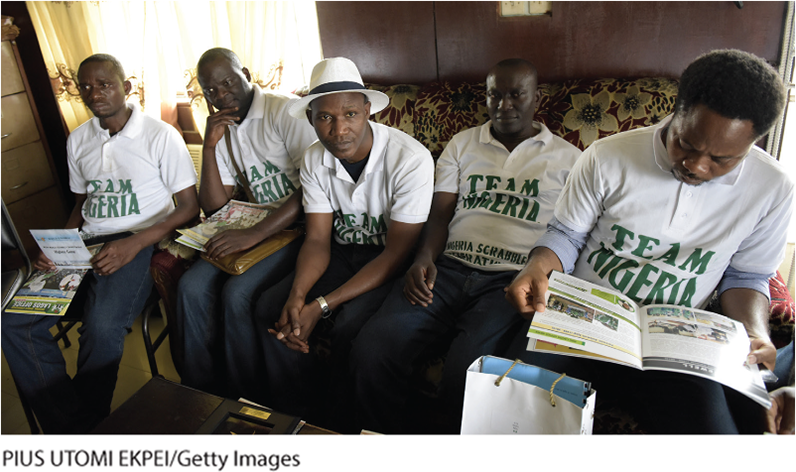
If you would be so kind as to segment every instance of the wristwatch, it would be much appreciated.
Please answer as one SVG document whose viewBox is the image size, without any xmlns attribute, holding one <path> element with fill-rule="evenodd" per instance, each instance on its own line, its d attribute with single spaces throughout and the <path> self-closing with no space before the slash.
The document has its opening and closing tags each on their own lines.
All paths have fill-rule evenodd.
<svg viewBox="0 0 796 472">
<path fill-rule="evenodd" d="M 322 317 L 323 319 L 327 318 L 331 315 L 332 311 L 329 307 L 329 306 L 324 297 L 320 296 L 316 298 L 316 300 L 319 304 L 321 308 L 323 313 Z"/>
</svg>

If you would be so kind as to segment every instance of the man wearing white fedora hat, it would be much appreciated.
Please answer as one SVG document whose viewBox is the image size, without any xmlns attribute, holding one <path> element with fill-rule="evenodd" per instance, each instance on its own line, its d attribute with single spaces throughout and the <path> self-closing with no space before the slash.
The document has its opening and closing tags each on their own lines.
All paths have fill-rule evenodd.
<svg viewBox="0 0 796 472">
<path fill-rule="evenodd" d="M 394 277 L 404 269 L 429 212 L 433 192 L 434 164 L 429 150 L 403 132 L 369 121 L 369 116 L 388 106 L 389 98 L 380 92 L 366 89 L 354 63 L 344 58 L 331 58 L 318 63 L 313 70 L 309 94 L 292 105 L 289 114 L 298 119 L 308 119 L 320 139 L 307 149 L 302 165 L 301 180 L 306 221 L 306 236 L 298 257 L 295 274 L 262 294 L 255 307 L 255 323 L 263 344 L 264 372 L 251 372 L 244 380 L 253 390 L 242 392 L 255 398 L 264 396 L 271 407 L 306 417 L 315 413 L 311 407 L 320 405 L 315 396 L 321 373 L 315 354 L 310 354 L 310 335 L 320 319 L 331 317 L 335 324 L 330 328 L 332 377 L 344 377 L 350 344 L 360 328 L 382 303 Z"/>
</svg>

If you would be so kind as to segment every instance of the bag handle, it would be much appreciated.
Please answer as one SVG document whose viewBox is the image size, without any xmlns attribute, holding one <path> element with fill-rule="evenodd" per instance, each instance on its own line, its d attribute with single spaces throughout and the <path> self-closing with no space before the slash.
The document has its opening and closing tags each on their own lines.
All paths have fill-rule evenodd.
<svg viewBox="0 0 796 472">
<path fill-rule="evenodd" d="M 553 391 L 557 383 L 565 377 L 567 373 L 562 373 L 552 384 L 549 392 L 551 405 L 553 408 L 556 404 Z M 494 385 L 499 387 L 502 381 L 516 365 L 518 363 L 522 361 L 517 357 L 507 371 L 497 378 Z"/>
<path fill-rule="evenodd" d="M 242 173 L 235 160 L 234 153 L 232 148 L 229 127 L 225 128 L 225 140 L 230 159 L 236 172 L 239 182 L 241 182 L 244 187 L 245 192 L 250 203 L 258 204 L 258 201 L 254 196 L 251 190 L 249 181 L 244 173 Z"/>
<path fill-rule="evenodd" d="M 563 373 L 552 383 L 550 390 L 550 400 L 552 407 L 555 407 L 556 405 L 553 392 L 554 389 L 556 384 L 566 376 L 566 375 L 567 374 Z"/>
<path fill-rule="evenodd" d="M 518 358 L 514 360 L 514 361 L 507 371 L 499 377 L 497 378 L 495 382 L 495 386 L 500 386 L 500 385 L 502 381 L 516 365 L 517 363 L 521 362 L 519 358 Z"/>
</svg>

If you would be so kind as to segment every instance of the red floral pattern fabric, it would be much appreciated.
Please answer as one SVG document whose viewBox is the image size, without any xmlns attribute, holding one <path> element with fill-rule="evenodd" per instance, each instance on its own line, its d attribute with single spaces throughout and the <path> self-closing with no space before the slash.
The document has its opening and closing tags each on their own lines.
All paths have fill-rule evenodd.
<svg viewBox="0 0 796 472">
<path fill-rule="evenodd" d="M 793 339 L 794 333 L 794 312 L 796 311 L 793 297 L 790 293 L 784 280 L 778 271 L 776 276 L 771 278 L 769 282 L 770 295 L 771 299 L 769 324 L 772 342 L 778 349 L 786 345 Z"/>
<path fill-rule="evenodd" d="M 673 111 L 678 84 L 676 80 L 661 78 L 644 78 L 635 80 L 615 79 L 577 79 L 563 82 L 550 91 L 549 102 L 545 110 L 548 120 L 544 122 L 553 132 L 583 150 L 596 140 L 623 131 L 654 125 Z"/>
<path fill-rule="evenodd" d="M 582 150 L 597 139 L 619 132 L 655 124 L 673 111 L 677 88 L 677 81 L 664 78 L 643 78 L 635 80 L 613 79 L 579 79 L 549 84 L 540 84 L 541 97 L 536 112 L 536 119 L 546 125 L 555 134 L 565 139 Z M 421 89 L 417 97 L 414 113 L 415 137 L 437 157 L 453 135 L 468 128 L 482 124 L 488 120 L 484 83 L 469 83 L 457 84 L 443 82 L 431 84 Z"/>
<path fill-rule="evenodd" d="M 403 84 L 386 86 L 371 84 L 365 84 L 370 89 L 380 91 L 386 94 L 390 99 L 389 105 L 383 110 L 375 114 L 373 121 L 401 130 L 414 138 L 415 135 L 414 113 L 417 97 L 421 86 Z"/>
<path fill-rule="evenodd" d="M 423 88 L 418 95 L 415 111 L 415 138 L 429 149 L 435 159 L 440 155 L 445 146 L 454 135 L 461 131 L 483 124 L 489 119 L 486 106 L 485 83 L 466 83 L 454 84 L 449 82 L 431 83 Z"/>
</svg>

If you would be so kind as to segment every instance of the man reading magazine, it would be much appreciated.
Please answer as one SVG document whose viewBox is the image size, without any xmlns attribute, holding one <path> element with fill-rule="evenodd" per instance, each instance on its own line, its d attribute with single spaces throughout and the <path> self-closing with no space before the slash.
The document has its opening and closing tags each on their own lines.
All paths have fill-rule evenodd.
<svg viewBox="0 0 796 472">
<path fill-rule="evenodd" d="M 719 50 L 698 57 L 682 74 L 674 113 L 653 127 L 617 134 L 594 143 L 579 159 L 556 206 L 554 221 L 532 251 L 527 264 L 507 290 L 507 298 L 521 314 L 528 316 L 543 310 L 549 274 L 554 270 L 572 273 L 579 278 L 616 289 L 640 304 L 665 303 L 703 308 L 717 288 L 723 314 L 744 324 L 751 340 L 748 362 L 774 368 L 776 351 L 767 332 L 769 298 L 768 281 L 782 259 L 793 198 L 793 185 L 775 159 L 753 145 L 773 126 L 783 110 L 786 92 L 777 72 L 757 56 L 736 50 Z M 642 427 L 656 433 L 720 433 L 759 432 L 765 429 L 765 411 L 736 392 L 699 377 L 667 372 L 644 372 L 576 358 L 524 353 L 524 333 L 509 353 L 536 364 L 591 381 L 602 398 L 617 398 L 642 421 Z"/>
</svg>

